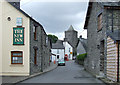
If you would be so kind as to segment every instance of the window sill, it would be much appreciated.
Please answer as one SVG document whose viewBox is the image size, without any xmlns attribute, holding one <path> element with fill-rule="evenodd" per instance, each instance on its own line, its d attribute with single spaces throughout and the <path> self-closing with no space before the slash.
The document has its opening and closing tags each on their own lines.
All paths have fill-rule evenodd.
<svg viewBox="0 0 120 85">
<path fill-rule="evenodd" d="M 34 64 L 34 66 L 39 66 L 36 64 Z"/>
<path fill-rule="evenodd" d="M 102 27 L 99 31 L 98 29 L 97 32 L 98 32 L 102 31 Z"/>
<path fill-rule="evenodd" d="M 10 64 L 10 66 L 19 66 L 23 67 L 25 65 L 21 64 Z"/>
<path fill-rule="evenodd" d="M 37 39 L 35 40 L 34 38 L 34 41 L 39 41 Z"/>
</svg>

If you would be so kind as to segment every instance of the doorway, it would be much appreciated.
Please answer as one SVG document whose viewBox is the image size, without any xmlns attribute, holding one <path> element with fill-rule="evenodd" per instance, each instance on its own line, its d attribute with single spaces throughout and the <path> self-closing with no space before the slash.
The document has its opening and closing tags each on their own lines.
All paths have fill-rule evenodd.
<svg viewBox="0 0 120 85">
<path fill-rule="evenodd" d="M 104 73 L 104 41 L 103 39 L 100 43 L 100 71 Z"/>
</svg>

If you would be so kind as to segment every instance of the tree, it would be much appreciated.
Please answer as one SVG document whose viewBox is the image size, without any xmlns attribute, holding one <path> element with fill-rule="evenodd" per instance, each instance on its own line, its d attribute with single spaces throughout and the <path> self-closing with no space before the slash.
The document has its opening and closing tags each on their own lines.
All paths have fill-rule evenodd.
<svg viewBox="0 0 120 85">
<path fill-rule="evenodd" d="M 56 43 L 56 42 L 58 39 L 58 37 L 54 35 L 49 34 L 48 37 L 49 38 L 50 38 L 52 43 Z"/>
</svg>

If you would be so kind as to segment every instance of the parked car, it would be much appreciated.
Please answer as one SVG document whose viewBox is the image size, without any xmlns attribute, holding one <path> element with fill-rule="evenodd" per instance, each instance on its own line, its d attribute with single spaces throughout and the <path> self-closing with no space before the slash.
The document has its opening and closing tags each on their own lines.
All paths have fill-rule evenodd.
<svg viewBox="0 0 120 85">
<path fill-rule="evenodd" d="M 63 60 L 59 60 L 58 62 L 58 66 L 65 66 L 65 61 Z"/>
</svg>

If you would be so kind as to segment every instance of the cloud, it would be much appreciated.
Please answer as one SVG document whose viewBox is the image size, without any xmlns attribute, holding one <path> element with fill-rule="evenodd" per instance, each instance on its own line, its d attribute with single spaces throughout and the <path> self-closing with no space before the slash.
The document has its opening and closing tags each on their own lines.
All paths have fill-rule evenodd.
<svg viewBox="0 0 120 85">
<path fill-rule="evenodd" d="M 57 35 L 61 38 L 61 36 L 64 37 L 63 35 L 65 30 L 66 31 L 69 27 L 70 25 L 74 25 L 72 26 L 78 31 L 78 35 L 83 29 L 84 24 L 87 8 L 87 2 L 59 2 L 50 3 L 48 2 L 29 2 L 29 0 L 25 2 L 23 1 L 25 0 L 22 0 L 21 8 L 26 12 L 33 17 L 42 24 L 44 28 L 47 33 L 51 33 Z"/>
</svg>

